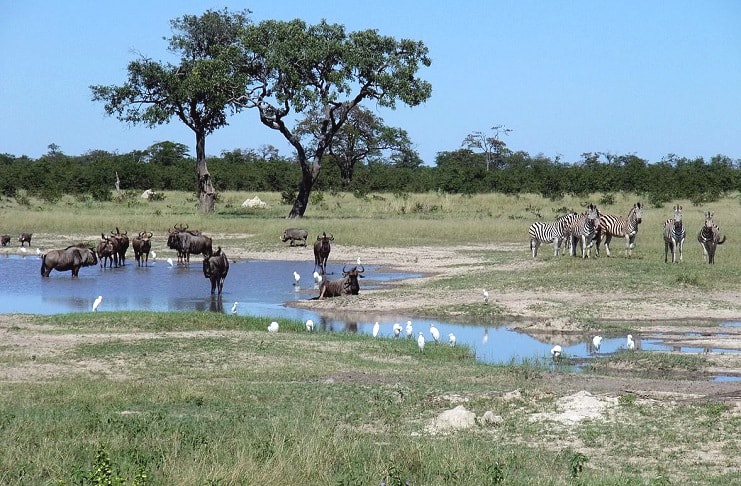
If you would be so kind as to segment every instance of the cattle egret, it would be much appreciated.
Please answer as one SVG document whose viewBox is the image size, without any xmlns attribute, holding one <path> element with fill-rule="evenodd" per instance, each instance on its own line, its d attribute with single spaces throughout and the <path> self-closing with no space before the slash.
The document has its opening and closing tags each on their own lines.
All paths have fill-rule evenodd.
<svg viewBox="0 0 741 486">
<path fill-rule="evenodd" d="M 597 335 L 593 337 L 592 343 L 595 350 L 595 351 L 599 351 L 601 344 L 603 338 L 601 336 Z"/>
<path fill-rule="evenodd" d="M 97 311 L 102 301 L 103 297 L 99 295 L 94 301 L 92 308 L 92 311 Z"/>
<path fill-rule="evenodd" d="M 305 324 L 306 328 L 306 329 L 308 332 L 312 332 L 314 328 L 314 323 L 312 319 L 308 319 Z"/>
<path fill-rule="evenodd" d="M 361 263 L 361 259 L 359 256 L 357 259 L 357 265 L 362 265 Z"/>
<path fill-rule="evenodd" d="M 421 353 L 424 351 L 425 343 L 425 339 L 422 331 L 419 331 L 417 341 L 418 347 Z"/>
<path fill-rule="evenodd" d="M 174 266 L 174 264 L 172 258 L 168 257 L 167 260 L 167 262 L 170 267 Z"/>
<path fill-rule="evenodd" d="M 487 304 L 488 304 L 489 298 L 489 293 L 487 289 L 483 289 L 483 293 L 484 303 Z"/>
<path fill-rule="evenodd" d="M 635 348 L 635 343 L 633 339 L 633 336 L 629 334 L 628 336 L 627 334 L 626 345 L 627 349 L 632 350 L 636 349 Z"/>
<path fill-rule="evenodd" d="M 278 322 L 274 321 L 267 327 L 268 332 L 273 333 L 274 333 L 278 332 L 279 328 L 279 326 Z"/>
<path fill-rule="evenodd" d="M 320 274 L 316 271 L 314 271 L 313 274 L 313 276 L 315 283 L 320 283 L 322 278 Z"/>
<path fill-rule="evenodd" d="M 456 346 L 456 337 L 453 333 L 449 333 L 448 335 L 449 341 L 449 345 L 452 347 Z"/>
<path fill-rule="evenodd" d="M 41 254 L 41 250 L 38 248 L 36 248 L 36 254 L 40 256 Z"/>
<path fill-rule="evenodd" d="M 489 337 L 489 335 L 488 328 L 484 330 L 484 333 L 482 338 L 482 342 L 483 344 L 487 344 Z"/>
<path fill-rule="evenodd" d="M 406 324 L 406 334 L 408 338 L 412 337 L 413 333 L 413 328 L 412 324 L 410 320 L 408 320 Z"/>
<path fill-rule="evenodd" d="M 439 342 L 440 337 L 440 333 L 438 329 L 433 325 L 435 324 L 430 324 L 430 328 L 429 330 L 431 335 L 436 343 Z"/>
<path fill-rule="evenodd" d="M 294 281 L 294 285 L 297 286 L 299 285 L 300 277 L 301 279 L 300 274 L 295 271 L 293 273 Z"/>
<path fill-rule="evenodd" d="M 28 252 L 26 251 L 28 250 L 24 247 L 21 247 L 20 251 L 24 253 Z"/>
<path fill-rule="evenodd" d="M 562 349 L 560 345 L 555 345 L 551 350 L 551 354 L 553 359 L 557 359 L 561 357 L 562 351 Z"/>
<path fill-rule="evenodd" d="M 397 338 L 400 336 L 402 330 L 402 326 L 398 322 L 393 325 L 393 329 L 394 337 Z"/>
<path fill-rule="evenodd" d="M 372 331 L 372 333 L 373 337 L 377 337 L 379 333 L 380 326 L 378 321 L 377 320 L 373 326 Z"/>
<path fill-rule="evenodd" d="M 232 314 L 236 314 L 237 312 L 238 306 L 238 302 L 234 302 L 233 307 L 232 305 L 231 312 Z"/>
<path fill-rule="evenodd" d="M 157 256 L 155 251 L 151 251 L 150 253 L 151 255 L 151 259 L 154 261 L 156 259 L 156 255 Z"/>
</svg>

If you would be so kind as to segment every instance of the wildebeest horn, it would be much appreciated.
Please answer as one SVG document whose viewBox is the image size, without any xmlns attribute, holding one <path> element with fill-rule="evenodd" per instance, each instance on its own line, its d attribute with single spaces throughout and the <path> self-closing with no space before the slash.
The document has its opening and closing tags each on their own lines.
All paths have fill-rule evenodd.
<svg viewBox="0 0 741 486">
<path fill-rule="evenodd" d="M 333 239 L 334 239 L 332 234 L 330 233 L 329 239 L 333 241 Z"/>
</svg>

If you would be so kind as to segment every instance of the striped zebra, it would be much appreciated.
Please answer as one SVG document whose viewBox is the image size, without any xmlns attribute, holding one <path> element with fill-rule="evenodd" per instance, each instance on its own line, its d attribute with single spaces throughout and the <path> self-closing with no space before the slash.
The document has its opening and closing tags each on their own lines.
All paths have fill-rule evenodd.
<svg viewBox="0 0 741 486">
<path fill-rule="evenodd" d="M 600 223 L 600 214 L 595 204 L 590 203 L 585 213 L 578 215 L 566 230 L 570 240 L 570 252 L 572 256 L 576 256 L 576 248 L 577 244 L 581 245 L 582 251 L 582 258 L 589 258 L 591 253 L 591 248 L 595 241 Z"/>
<path fill-rule="evenodd" d="M 567 214 L 559 217 L 555 222 L 547 222 L 537 221 L 532 224 L 529 229 L 530 241 L 530 247 L 533 259 L 537 256 L 538 247 L 543 243 L 554 243 L 554 256 L 558 256 L 562 244 L 566 239 L 565 231 L 567 226 L 578 216 L 574 211 Z"/>
<path fill-rule="evenodd" d="M 664 227 L 665 257 L 665 263 L 668 263 L 668 251 L 672 250 L 672 263 L 683 262 L 683 244 L 686 237 L 686 231 L 682 219 L 682 206 L 677 205 L 673 207 L 674 213 L 674 218 L 666 220 Z M 677 261 L 677 253 L 680 255 Z"/>
<path fill-rule="evenodd" d="M 596 256 L 600 256 L 600 243 L 602 238 L 604 238 L 604 246 L 606 251 L 607 257 L 611 256 L 609 245 L 613 236 L 625 238 L 626 244 L 625 257 L 632 257 L 632 250 L 635 246 L 635 239 L 638 231 L 638 227 L 642 220 L 642 214 L 643 206 L 640 202 L 636 202 L 629 212 L 627 217 L 605 214 L 600 214 L 600 223 L 595 245 L 595 252 Z"/>
<path fill-rule="evenodd" d="M 726 239 L 725 234 L 721 240 L 720 237 L 720 230 L 718 226 L 713 223 L 713 213 L 708 210 L 705 214 L 705 222 L 698 235 L 698 240 L 702 247 L 704 260 L 706 256 L 709 264 L 714 264 L 715 253 L 717 246 L 724 243 Z"/>
</svg>

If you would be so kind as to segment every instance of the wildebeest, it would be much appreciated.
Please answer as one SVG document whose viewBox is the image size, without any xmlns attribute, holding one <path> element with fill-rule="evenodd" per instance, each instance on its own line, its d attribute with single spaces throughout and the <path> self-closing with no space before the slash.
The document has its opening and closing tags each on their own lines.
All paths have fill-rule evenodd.
<svg viewBox="0 0 741 486">
<path fill-rule="evenodd" d="M 3 246 L 7 246 L 11 239 L 10 235 L 3 235 L 1 236 L 0 237 L 0 244 Z"/>
<path fill-rule="evenodd" d="M 224 282 L 229 270 L 229 262 L 227 257 L 219 246 L 216 251 L 203 258 L 203 269 L 204 277 L 210 279 L 211 285 L 211 294 L 213 294 L 217 291 L 220 296 L 222 293 Z"/>
<path fill-rule="evenodd" d="M 148 258 L 151 248 L 151 239 L 154 233 L 150 232 L 142 231 L 132 241 L 132 246 L 134 251 L 136 263 L 140 266 L 148 266 Z"/>
<path fill-rule="evenodd" d="M 308 230 L 304 229 L 294 228 L 289 228 L 284 230 L 283 234 L 280 239 L 283 242 L 290 240 L 290 246 L 295 246 L 294 242 L 296 241 L 303 242 L 302 246 L 307 246 Z"/>
<path fill-rule="evenodd" d="M 323 280 L 319 289 L 319 299 L 323 299 L 327 297 L 332 297 L 348 295 L 358 295 L 359 291 L 359 285 L 358 278 L 363 278 L 364 267 L 361 265 L 359 271 L 357 265 L 348 270 L 343 267 L 343 278 L 332 280 Z"/>
<path fill-rule="evenodd" d="M 112 268 L 116 253 L 115 249 L 116 239 L 108 237 L 101 233 L 101 238 L 96 248 L 96 252 L 100 263 L 100 268 L 105 268 L 107 265 Z"/>
<path fill-rule="evenodd" d="M 19 241 L 21 246 L 24 246 L 24 243 L 28 243 L 29 248 L 30 246 L 32 237 L 32 233 L 20 233 L 18 242 Z"/>
<path fill-rule="evenodd" d="M 115 234 L 112 230 L 111 233 L 112 237 L 116 240 L 117 244 L 114 245 L 115 254 L 114 255 L 114 260 L 116 260 L 116 265 L 125 266 L 125 255 L 130 243 L 129 238 L 127 232 L 121 233 L 118 227 L 115 227 Z"/>
<path fill-rule="evenodd" d="M 50 271 L 55 270 L 60 272 L 71 270 L 73 278 L 78 277 L 79 269 L 84 266 L 93 266 L 97 264 L 97 260 L 94 250 L 85 244 L 81 244 L 70 246 L 64 249 L 52 250 L 42 255 L 42 262 L 40 270 L 42 277 L 49 277 Z"/>
<path fill-rule="evenodd" d="M 190 254 L 203 254 L 204 258 L 210 256 L 212 252 L 212 240 L 210 237 L 203 235 L 198 231 L 187 230 L 187 226 L 179 225 L 170 230 L 167 243 L 169 248 L 174 249 L 178 252 L 178 261 L 182 261 L 189 262 Z"/>
<path fill-rule="evenodd" d="M 331 233 L 328 237 L 325 231 L 322 235 L 318 235 L 314 245 L 314 250 L 315 262 L 314 271 L 316 271 L 317 265 L 320 269 L 322 275 L 326 274 L 326 268 L 327 260 L 331 250 L 331 246 L 330 242 L 334 239 Z"/>
</svg>

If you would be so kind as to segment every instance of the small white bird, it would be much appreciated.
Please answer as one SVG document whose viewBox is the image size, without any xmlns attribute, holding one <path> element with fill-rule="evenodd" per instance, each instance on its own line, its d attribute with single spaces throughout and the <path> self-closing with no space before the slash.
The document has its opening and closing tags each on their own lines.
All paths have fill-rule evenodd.
<svg viewBox="0 0 741 486">
<path fill-rule="evenodd" d="M 36 255 L 40 255 L 39 256 L 41 255 L 41 250 L 38 248 L 36 248 Z"/>
<path fill-rule="evenodd" d="M 300 274 L 295 271 L 293 272 L 294 282 L 293 286 L 299 286 L 299 282 L 301 277 Z"/>
<path fill-rule="evenodd" d="M 23 253 L 26 253 L 27 251 L 28 250 L 24 247 L 21 247 L 20 251 Z"/>
<path fill-rule="evenodd" d="M 277 333 L 279 329 L 279 325 L 278 322 L 274 321 L 267 327 L 268 332 L 273 333 Z"/>
<path fill-rule="evenodd" d="M 359 256 L 357 259 L 357 265 L 361 265 L 361 259 Z"/>
<path fill-rule="evenodd" d="M 407 338 L 408 338 L 412 337 L 413 333 L 413 328 L 412 323 L 409 319 L 406 324 L 406 332 Z"/>
<path fill-rule="evenodd" d="M 635 348 L 635 343 L 631 334 L 628 334 L 626 340 L 626 346 L 628 350 L 634 350 Z"/>
<path fill-rule="evenodd" d="M 430 324 L 430 328 L 429 330 L 431 335 L 436 343 L 439 342 L 440 337 L 440 333 L 438 329 L 433 325 L 435 324 Z"/>
<path fill-rule="evenodd" d="M 597 335 L 593 337 L 592 342 L 594 349 L 598 352 L 600 348 L 601 344 L 603 338 L 601 336 Z"/>
<path fill-rule="evenodd" d="M 483 293 L 484 303 L 487 304 L 488 304 L 489 298 L 489 293 L 487 289 L 483 289 Z"/>
<path fill-rule="evenodd" d="M 455 347 L 456 345 L 456 341 L 457 341 L 456 337 L 453 333 L 449 333 L 448 336 L 449 340 L 449 344 L 451 347 Z"/>
<path fill-rule="evenodd" d="M 487 327 L 484 331 L 484 332 L 482 339 L 482 343 L 486 345 L 489 339 L 489 334 L 488 329 Z"/>
<path fill-rule="evenodd" d="M 562 351 L 562 349 L 560 345 L 556 345 L 552 347 L 551 352 L 550 350 L 553 359 L 557 359 L 561 357 Z"/>
<path fill-rule="evenodd" d="M 231 311 L 232 314 L 236 314 L 237 312 L 238 307 L 239 303 L 235 301 L 232 306 Z"/>
<path fill-rule="evenodd" d="M 305 324 L 305 325 L 307 332 L 312 332 L 314 328 L 314 323 L 312 319 L 308 319 Z"/>
<path fill-rule="evenodd" d="M 152 261 L 156 260 L 156 258 L 157 256 L 155 251 L 152 251 L 150 252 Z"/>
<path fill-rule="evenodd" d="M 372 329 L 372 334 L 374 338 L 378 336 L 380 328 L 379 322 L 377 321 L 376 321 Z"/>
<path fill-rule="evenodd" d="M 99 295 L 94 301 L 93 305 L 92 306 L 92 311 L 97 311 L 103 299 L 103 297 Z"/>
<path fill-rule="evenodd" d="M 313 274 L 313 278 L 315 283 L 320 283 L 322 279 L 322 276 L 316 271 L 314 271 Z"/>
<path fill-rule="evenodd" d="M 424 351 L 425 343 L 425 339 L 422 331 L 419 331 L 417 341 L 418 347 L 421 353 Z"/>
<path fill-rule="evenodd" d="M 167 260 L 167 262 L 170 267 L 174 266 L 174 264 L 172 258 L 168 257 Z"/>
<path fill-rule="evenodd" d="M 393 324 L 393 333 L 395 338 L 401 337 L 400 336 L 402 330 L 402 326 L 398 322 Z"/>
</svg>

